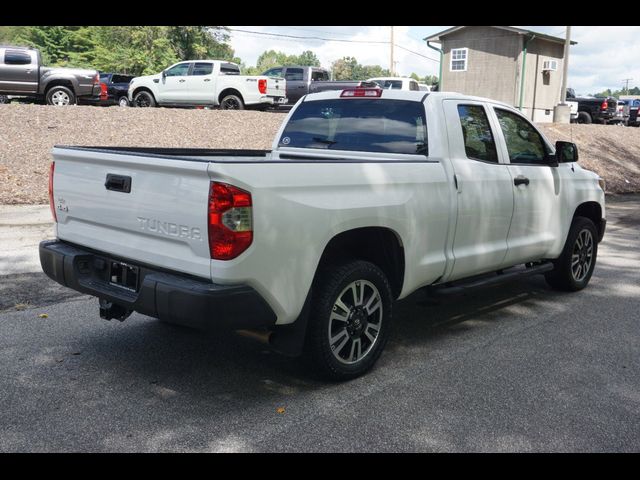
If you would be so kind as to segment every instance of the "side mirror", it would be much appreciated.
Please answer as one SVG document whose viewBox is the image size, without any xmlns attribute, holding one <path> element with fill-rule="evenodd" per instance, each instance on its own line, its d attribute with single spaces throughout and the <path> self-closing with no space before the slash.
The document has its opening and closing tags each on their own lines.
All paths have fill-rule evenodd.
<svg viewBox="0 0 640 480">
<path fill-rule="evenodd" d="M 165 70 L 163 70 L 161 74 L 163 78 L 166 78 L 167 74 Z"/>
<path fill-rule="evenodd" d="M 578 150 L 576 144 L 571 142 L 561 141 L 557 141 L 555 145 L 556 149 L 556 159 L 558 163 L 563 163 L 578 162 Z"/>
</svg>

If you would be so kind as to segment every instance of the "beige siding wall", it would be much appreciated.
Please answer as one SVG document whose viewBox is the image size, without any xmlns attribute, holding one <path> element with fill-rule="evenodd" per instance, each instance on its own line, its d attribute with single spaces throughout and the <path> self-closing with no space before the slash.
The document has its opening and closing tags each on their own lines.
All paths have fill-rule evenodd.
<svg viewBox="0 0 640 480">
<path fill-rule="evenodd" d="M 471 26 L 448 35 L 443 40 L 444 61 L 443 66 L 443 90 L 459 92 L 464 94 L 481 96 L 516 105 L 518 60 L 522 47 L 522 40 L 521 36 L 508 31 L 487 27 Z M 450 71 L 451 55 L 451 49 L 468 47 L 467 71 Z"/>
<path fill-rule="evenodd" d="M 527 110 L 529 118 L 539 122 L 552 121 L 553 117 L 553 108 L 560 102 L 560 90 L 562 82 L 563 56 L 563 44 L 535 39 L 528 44 L 525 69 L 525 78 L 523 107 Z M 547 74 L 543 74 L 543 61 L 554 58 L 558 63 L 558 70 Z M 520 54 L 520 65 L 522 61 L 522 54 Z"/>
</svg>

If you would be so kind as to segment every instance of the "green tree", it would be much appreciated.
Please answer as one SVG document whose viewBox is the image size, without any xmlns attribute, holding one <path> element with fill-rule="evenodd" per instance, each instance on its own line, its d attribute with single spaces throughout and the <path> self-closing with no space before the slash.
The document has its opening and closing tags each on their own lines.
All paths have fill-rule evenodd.
<svg viewBox="0 0 640 480">
<path fill-rule="evenodd" d="M 309 50 L 303 52 L 298 56 L 293 59 L 295 64 L 299 65 L 306 66 L 320 67 L 320 61 L 314 52 Z"/>
</svg>

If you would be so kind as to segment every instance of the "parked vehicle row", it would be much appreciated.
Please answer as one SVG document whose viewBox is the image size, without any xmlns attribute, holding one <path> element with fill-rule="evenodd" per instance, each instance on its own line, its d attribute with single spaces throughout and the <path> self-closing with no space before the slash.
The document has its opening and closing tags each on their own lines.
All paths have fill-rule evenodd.
<svg viewBox="0 0 640 480">
<path fill-rule="evenodd" d="M 618 100 L 614 97 L 577 97 L 574 90 L 569 87 L 566 97 L 568 101 L 574 101 L 578 103 L 578 115 L 576 119 L 576 123 L 590 124 L 594 122 L 605 124 L 618 121 Z"/>
<path fill-rule="evenodd" d="M 106 147 L 54 147 L 49 195 L 57 239 L 40 243 L 40 259 L 45 274 L 63 285 L 98 298 L 101 318 L 125 320 L 134 310 L 164 321 L 204 328 L 249 329 L 280 351 L 295 356 L 305 351 L 317 371 L 330 378 L 343 380 L 361 375 L 373 366 L 387 343 L 393 320 L 394 302 L 423 287 L 442 295 L 540 273 L 554 289 L 577 291 L 588 285 L 606 225 L 604 185 L 597 175 L 580 167 L 576 145 L 565 141 L 551 145 L 535 125 L 513 107 L 492 100 L 455 94 L 373 88 L 351 88 L 306 95 L 292 108 L 268 151 Z"/>
</svg>

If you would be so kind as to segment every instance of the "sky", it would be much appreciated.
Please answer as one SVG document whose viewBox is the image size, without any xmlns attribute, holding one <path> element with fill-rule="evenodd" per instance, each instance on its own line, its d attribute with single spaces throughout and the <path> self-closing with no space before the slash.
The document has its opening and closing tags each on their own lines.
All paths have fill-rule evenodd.
<svg viewBox="0 0 640 480">
<path fill-rule="evenodd" d="M 388 44 L 363 43 L 370 42 L 390 41 L 390 26 L 231 26 L 230 29 L 303 37 L 320 37 L 326 39 L 351 41 L 344 42 L 283 37 L 273 37 L 252 33 L 231 31 L 231 46 L 246 65 L 255 65 L 258 57 L 263 51 L 272 49 L 290 54 L 298 54 L 305 50 L 312 50 L 319 58 L 323 67 L 329 68 L 333 60 L 352 55 L 362 64 L 377 64 L 389 69 L 390 57 L 390 48 Z M 617 90 L 623 88 L 623 79 L 630 78 L 629 87 L 640 85 L 640 62 L 636 61 L 640 56 L 640 26 L 572 26 L 572 39 L 579 43 L 571 47 L 568 86 L 574 88 L 578 94 L 598 93 L 606 89 Z M 394 42 L 397 46 L 394 50 L 397 75 L 408 75 L 414 72 L 421 76 L 428 75 L 437 75 L 439 54 L 429 48 L 422 39 L 451 26 L 394 26 Z M 566 26 L 518 26 L 537 32 L 564 37 Z"/>
</svg>

